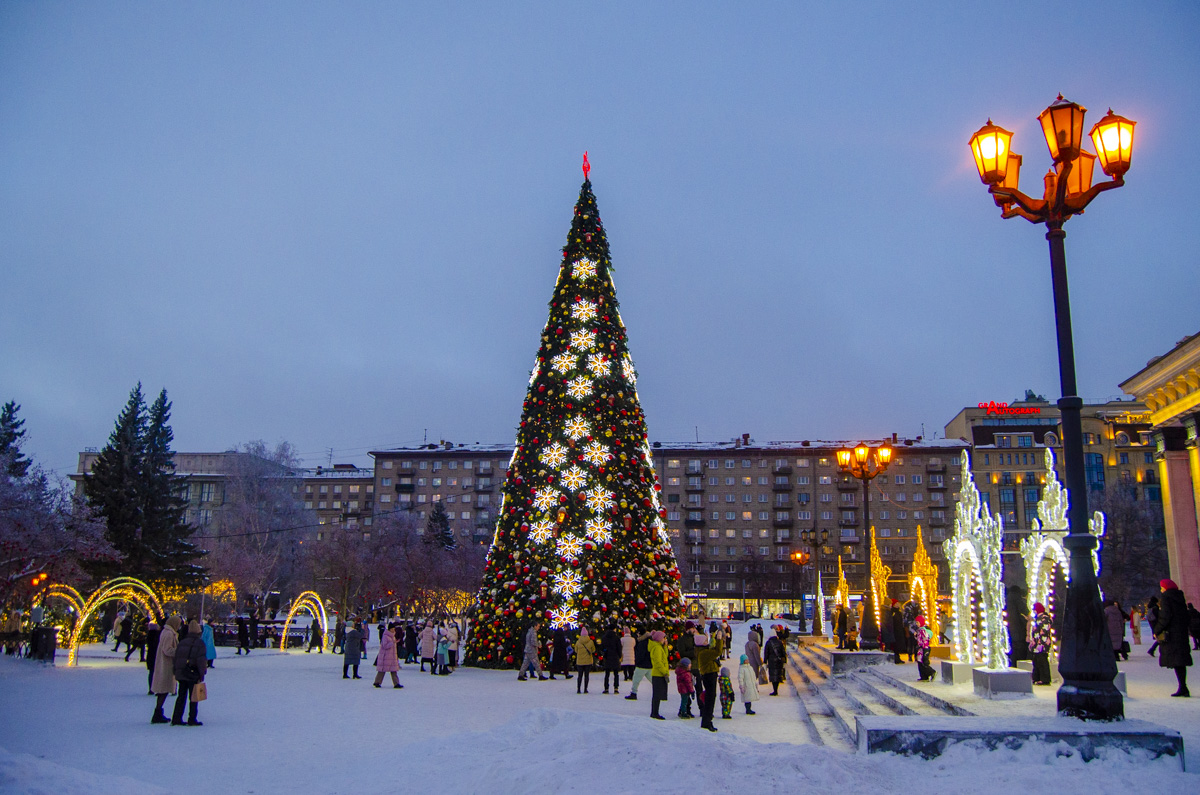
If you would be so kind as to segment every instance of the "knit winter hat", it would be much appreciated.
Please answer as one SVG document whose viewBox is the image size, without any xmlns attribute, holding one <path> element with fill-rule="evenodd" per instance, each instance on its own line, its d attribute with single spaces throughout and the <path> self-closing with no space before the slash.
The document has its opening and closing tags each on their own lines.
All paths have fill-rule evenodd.
<svg viewBox="0 0 1200 795">
<path fill-rule="evenodd" d="M 199 622 L 195 620 L 189 621 L 188 628 L 189 634 L 199 634 L 201 631 L 201 626 Z"/>
<path fill-rule="evenodd" d="M 1167 578 L 1160 581 L 1160 586 L 1164 589 L 1170 590 L 1171 589 L 1177 589 L 1178 587 L 1174 581 L 1168 578 Z"/>
<path fill-rule="evenodd" d="M 925 626 L 926 621 L 924 615 L 918 615 L 915 619 L 916 623 L 920 626 Z"/>
<path fill-rule="evenodd" d="M 680 667 L 687 667 L 691 665 L 691 659 L 684 657 L 680 659 L 679 664 Z"/>
<path fill-rule="evenodd" d="M 728 678 L 730 675 L 729 669 L 726 667 L 722 667 L 720 670 L 720 676 Z"/>
<path fill-rule="evenodd" d="M 1033 605 L 1033 609 L 1036 614 L 1039 614 L 1045 612 L 1045 607 L 1039 601 Z"/>
<path fill-rule="evenodd" d="M 180 616 L 174 615 L 167 620 L 166 624 L 174 630 L 178 632 L 182 624 L 182 620 Z"/>
<path fill-rule="evenodd" d="M 744 654 L 740 656 L 740 664 L 744 664 L 748 662 L 748 656 Z"/>
<path fill-rule="evenodd" d="M 661 630 L 657 630 L 651 633 L 651 640 L 660 643 L 664 642 L 665 638 L 665 633 Z"/>
</svg>

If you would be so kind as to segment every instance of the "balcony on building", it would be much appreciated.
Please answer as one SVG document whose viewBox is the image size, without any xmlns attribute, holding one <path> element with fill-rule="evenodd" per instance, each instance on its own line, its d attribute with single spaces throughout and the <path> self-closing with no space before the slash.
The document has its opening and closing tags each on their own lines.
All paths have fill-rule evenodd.
<svg viewBox="0 0 1200 795">
<path fill-rule="evenodd" d="M 945 490 L 947 487 L 944 480 L 934 480 L 930 479 L 927 484 L 927 490 Z"/>
<path fill-rule="evenodd" d="M 929 526 L 940 527 L 947 526 L 948 522 L 948 518 L 944 517 L 931 517 L 929 520 Z"/>
<path fill-rule="evenodd" d="M 777 517 L 773 519 L 773 526 L 776 528 L 790 528 L 794 526 L 794 519 L 790 518 L 782 519 Z"/>
<path fill-rule="evenodd" d="M 702 475 L 704 472 L 704 468 L 703 464 L 693 465 L 689 464 L 684 472 L 688 475 L 693 476 Z"/>
<path fill-rule="evenodd" d="M 485 482 L 477 480 L 474 487 L 474 492 L 490 492 L 494 490 L 494 485 L 491 481 Z"/>
<path fill-rule="evenodd" d="M 790 476 L 793 472 L 793 468 L 789 465 L 783 465 L 785 466 L 775 467 L 772 472 L 776 475 L 788 475 Z"/>
<path fill-rule="evenodd" d="M 838 527 L 852 527 L 857 528 L 859 524 L 859 520 L 856 516 L 855 518 L 842 518 L 838 520 Z"/>
<path fill-rule="evenodd" d="M 946 469 L 946 464 L 939 458 L 931 458 L 926 463 L 926 472 L 944 472 Z"/>
<path fill-rule="evenodd" d="M 836 482 L 838 490 L 843 491 L 854 491 L 860 489 L 860 482 L 855 478 L 849 475 L 838 478 Z"/>
<path fill-rule="evenodd" d="M 702 516 L 698 518 L 691 518 L 689 517 L 684 519 L 684 523 L 685 527 L 702 527 L 706 524 L 704 519 Z"/>
<path fill-rule="evenodd" d="M 704 486 L 703 482 L 699 482 L 695 483 L 690 482 L 686 484 L 685 489 L 688 493 L 699 493 L 704 491 Z"/>
<path fill-rule="evenodd" d="M 410 493 L 414 492 L 415 486 L 411 483 L 395 483 L 395 489 L 397 493 Z"/>
<path fill-rule="evenodd" d="M 793 487 L 789 480 L 789 482 L 782 482 L 784 483 L 775 482 L 772 487 L 774 492 L 790 492 Z"/>
</svg>

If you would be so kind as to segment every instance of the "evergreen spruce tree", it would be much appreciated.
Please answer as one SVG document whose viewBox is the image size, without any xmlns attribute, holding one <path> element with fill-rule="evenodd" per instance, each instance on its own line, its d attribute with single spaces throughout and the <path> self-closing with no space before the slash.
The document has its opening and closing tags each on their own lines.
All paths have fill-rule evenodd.
<svg viewBox="0 0 1200 795">
<path fill-rule="evenodd" d="M 588 625 L 594 630 L 612 621 L 665 629 L 682 614 L 680 575 L 663 521 L 644 417 L 635 389 L 636 376 L 612 281 L 608 242 L 598 214 L 585 160 L 585 173 L 523 410 L 514 451 L 503 491 L 500 515 L 478 598 L 477 624 L 467 654 L 468 663 L 500 668 L 520 661 L 525 631 L 534 618 L 549 622 L 545 632 Z"/>
<path fill-rule="evenodd" d="M 201 554 L 186 539 L 193 531 L 184 520 L 186 505 L 179 495 L 181 479 L 174 476 L 173 453 L 169 447 L 174 436 L 169 426 L 170 406 L 164 389 L 148 412 L 140 382 L 131 393 L 106 446 L 101 451 L 84 483 L 84 493 L 90 505 L 105 521 L 107 539 L 121 556 L 117 561 L 97 561 L 88 568 L 100 580 L 122 575 L 181 585 L 192 584 L 203 576 L 203 570 L 190 563 Z"/>
<path fill-rule="evenodd" d="M 438 501 L 432 506 L 425 533 L 425 541 L 430 544 L 440 543 L 442 547 L 450 551 L 457 547 L 449 517 L 442 502 Z"/>
<path fill-rule="evenodd" d="M 11 477 L 17 479 L 25 477 L 31 465 L 31 461 L 22 454 L 21 447 L 25 437 L 24 420 L 18 419 L 19 405 L 10 400 L 0 408 L 0 468 Z"/>
<path fill-rule="evenodd" d="M 196 530 L 186 522 L 187 501 L 180 496 L 186 479 L 176 475 L 172 449 L 173 433 L 170 424 L 171 405 L 164 388 L 148 412 L 142 471 L 142 540 L 149 570 L 157 573 L 156 579 L 183 585 L 196 584 L 203 579 L 205 571 L 193 562 L 204 554 L 186 539 Z"/>
</svg>

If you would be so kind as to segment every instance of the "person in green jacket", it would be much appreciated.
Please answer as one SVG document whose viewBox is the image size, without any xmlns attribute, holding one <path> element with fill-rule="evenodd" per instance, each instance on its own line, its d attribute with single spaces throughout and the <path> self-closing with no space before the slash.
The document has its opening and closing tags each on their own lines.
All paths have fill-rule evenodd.
<svg viewBox="0 0 1200 795">
<path fill-rule="evenodd" d="M 661 720 L 666 720 L 659 713 L 659 706 L 661 702 L 667 699 L 667 679 L 669 671 L 668 658 L 665 642 L 665 633 L 660 630 L 652 632 L 648 645 L 651 663 L 652 705 L 651 718 Z"/>
<path fill-rule="evenodd" d="M 575 644 L 575 649 L 577 673 L 577 693 L 587 694 L 591 670 L 593 666 L 596 649 L 595 641 L 590 637 L 586 627 L 581 627 L 578 638 Z"/>
<path fill-rule="evenodd" d="M 713 643 L 709 637 L 698 632 L 695 636 L 696 656 L 696 669 L 699 679 L 703 684 L 703 694 L 700 699 L 701 717 L 701 727 L 712 732 L 718 731 L 713 722 L 715 706 L 719 696 L 717 685 L 722 650 L 719 641 Z"/>
</svg>

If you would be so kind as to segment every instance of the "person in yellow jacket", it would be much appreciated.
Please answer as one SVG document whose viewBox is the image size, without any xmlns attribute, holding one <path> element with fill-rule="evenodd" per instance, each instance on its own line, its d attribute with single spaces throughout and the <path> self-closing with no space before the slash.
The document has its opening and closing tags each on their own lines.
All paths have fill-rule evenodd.
<svg viewBox="0 0 1200 795">
<path fill-rule="evenodd" d="M 660 720 L 666 720 L 659 713 L 659 706 L 661 702 L 667 699 L 667 679 L 669 672 L 669 667 L 664 632 L 659 630 L 651 633 L 648 646 L 651 662 L 652 706 L 651 717 Z"/>
<path fill-rule="evenodd" d="M 575 644 L 575 651 L 577 671 L 577 693 L 588 693 L 588 684 L 596 650 L 596 643 L 589 635 L 586 627 L 581 627 L 578 639 Z"/>
</svg>

